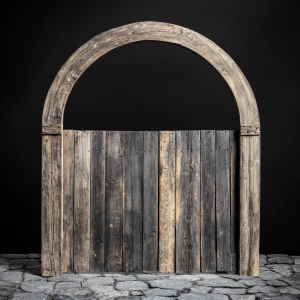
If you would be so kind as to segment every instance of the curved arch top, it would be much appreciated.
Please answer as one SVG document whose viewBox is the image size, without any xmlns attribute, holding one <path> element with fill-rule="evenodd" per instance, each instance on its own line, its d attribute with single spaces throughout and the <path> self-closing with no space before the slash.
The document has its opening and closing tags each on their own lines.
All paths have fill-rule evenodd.
<svg viewBox="0 0 300 300">
<path fill-rule="evenodd" d="M 44 106 L 42 123 L 43 127 L 43 133 L 48 134 L 60 134 L 63 127 L 63 121 L 64 109 L 69 95 L 74 85 L 78 79 L 90 65 L 103 55 L 116 48 L 133 42 L 146 41 L 159 41 L 177 44 L 189 49 L 200 55 L 210 63 L 222 76 L 229 86 L 236 100 L 239 112 L 241 128 L 252 131 L 256 134 L 259 134 L 259 114 L 255 98 L 252 90 L 247 80 L 242 72 L 230 56 L 223 50 L 209 39 L 194 31 L 177 25 L 160 22 L 147 21 L 129 24 L 106 31 L 94 37 L 77 50 L 67 61 L 61 68 L 53 82 L 48 92 Z"/>
</svg>

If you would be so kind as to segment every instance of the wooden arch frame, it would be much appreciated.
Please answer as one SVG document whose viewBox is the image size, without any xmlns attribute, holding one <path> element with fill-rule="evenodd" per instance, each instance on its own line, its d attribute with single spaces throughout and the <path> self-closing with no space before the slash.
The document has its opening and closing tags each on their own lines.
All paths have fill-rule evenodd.
<svg viewBox="0 0 300 300">
<path fill-rule="evenodd" d="M 260 125 L 258 109 L 254 95 L 247 80 L 239 68 L 229 55 L 213 42 L 195 31 L 176 25 L 159 22 L 138 22 L 109 30 L 94 37 L 76 51 L 61 68 L 54 80 L 48 92 L 44 107 L 42 121 L 42 256 L 42 276 L 53 276 L 61 274 L 62 229 L 62 150 L 63 138 L 62 134 L 64 109 L 69 95 L 75 83 L 88 67 L 103 55 L 118 47 L 134 42 L 150 40 L 167 42 L 180 45 L 193 51 L 201 56 L 217 69 L 229 86 L 237 103 L 240 119 L 240 213 L 239 258 L 239 274 L 257 276 L 259 272 L 259 242 L 260 220 Z"/>
</svg>

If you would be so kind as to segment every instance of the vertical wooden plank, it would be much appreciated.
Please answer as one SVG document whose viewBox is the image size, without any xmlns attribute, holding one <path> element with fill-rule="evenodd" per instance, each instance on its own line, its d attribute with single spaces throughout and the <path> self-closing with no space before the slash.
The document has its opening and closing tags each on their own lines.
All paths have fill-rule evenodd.
<svg viewBox="0 0 300 300">
<path fill-rule="evenodd" d="M 105 271 L 122 271 L 122 232 L 123 192 L 123 163 L 122 134 L 118 131 L 107 131 L 106 164 L 106 186 L 105 195 L 106 201 L 105 205 L 106 211 L 105 210 L 106 218 L 106 230 L 105 235 L 106 239 L 105 250 Z"/>
<path fill-rule="evenodd" d="M 175 131 L 160 131 L 160 137 L 159 168 L 159 271 L 166 273 L 175 271 L 175 198 Z"/>
<path fill-rule="evenodd" d="M 75 159 L 74 174 L 75 175 L 74 182 L 74 272 L 89 272 L 90 244 L 90 131 L 75 131 Z"/>
<path fill-rule="evenodd" d="M 158 194 L 158 131 L 144 131 L 144 168 L 143 172 L 144 176 L 143 189 L 143 260 L 143 270 L 146 272 L 153 272 L 157 271 L 158 265 Z"/>
<path fill-rule="evenodd" d="M 215 131 L 210 130 L 201 131 L 201 268 L 202 272 L 216 272 L 216 238 L 215 215 Z"/>
<path fill-rule="evenodd" d="M 42 208 L 42 221 L 41 225 L 42 229 L 42 248 L 41 259 L 42 263 L 41 268 L 42 272 L 42 276 L 56 276 L 61 274 L 61 248 L 62 220 L 61 215 L 62 207 L 62 135 L 42 135 Z"/>
<path fill-rule="evenodd" d="M 232 270 L 230 240 L 231 240 L 230 219 L 230 168 L 229 131 L 216 131 L 216 224 L 217 246 L 217 272 L 229 272 Z"/>
<path fill-rule="evenodd" d="M 201 233 L 200 226 L 200 217 L 201 213 L 200 208 L 200 178 L 201 174 L 200 169 L 200 131 L 189 131 L 190 155 L 190 181 L 191 189 L 190 196 L 191 194 L 190 207 L 190 233 L 189 242 L 190 246 L 189 257 L 189 273 L 199 273 L 201 264 L 200 257 L 201 256 L 200 249 L 201 249 L 200 240 Z"/>
<path fill-rule="evenodd" d="M 188 273 L 189 269 L 189 242 L 190 220 L 189 211 L 190 213 L 190 167 L 189 138 L 188 131 L 177 131 L 176 134 L 176 273 L 180 274 L 183 273 Z"/>
<path fill-rule="evenodd" d="M 123 174 L 123 232 L 123 270 L 126 272 L 131 272 L 133 269 L 132 263 L 133 249 L 133 220 L 132 189 L 132 147 L 133 131 L 127 131 L 122 134 L 124 134 L 124 159 L 123 163 L 124 167 Z"/>
<path fill-rule="evenodd" d="M 259 252 L 260 210 L 260 136 L 240 136 L 241 154 L 240 162 L 241 166 L 240 171 L 240 225 L 240 267 L 239 265 L 240 275 L 248 275 L 257 276 L 259 273 Z"/>
<path fill-rule="evenodd" d="M 106 131 L 92 131 L 91 134 L 91 201 L 91 218 L 90 222 L 91 230 L 90 236 L 91 240 L 90 247 L 90 272 L 104 272 L 104 265 L 105 225 L 105 167 L 106 145 Z"/>
<path fill-rule="evenodd" d="M 74 197 L 74 137 L 74 132 L 71 130 L 64 130 L 63 133 L 63 228 L 62 232 L 63 236 L 62 247 L 62 272 L 73 272 L 73 219 Z"/>
<path fill-rule="evenodd" d="M 236 131 L 230 131 L 230 192 L 231 220 L 231 228 L 230 232 L 231 236 L 231 244 L 232 268 L 232 272 L 236 272 L 237 270 L 236 241 L 236 224 L 237 220 L 236 215 L 236 194 L 237 190 L 236 186 L 237 164 L 237 150 Z"/>
<path fill-rule="evenodd" d="M 144 160 L 143 131 L 135 131 L 134 134 L 132 144 L 132 204 L 132 217 L 133 215 L 132 226 L 133 251 L 132 258 L 132 267 L 134 272 L 143 272 L 143 158 Z"/>
</svg>

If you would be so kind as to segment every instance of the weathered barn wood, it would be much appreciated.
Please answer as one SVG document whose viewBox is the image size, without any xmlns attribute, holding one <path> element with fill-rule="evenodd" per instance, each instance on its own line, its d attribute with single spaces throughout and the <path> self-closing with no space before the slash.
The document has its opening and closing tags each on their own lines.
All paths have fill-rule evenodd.
<svg viewBox="0 0 300 300">
<path fill-rule="evenodd" d="M 93 62 L 111 50 L 129 43 L 150 40 L 172 43 L 180 45 L 193 51 L 201 56 L 214 66 L 230 87 L 238 107 L 240 117 L 239 194 L 240 209 L 238 229 L 240 234 L 239 239 L 239 274 L 244 275 L 258 275 L 259 267 L 260 167 L 260 128 L 259 115 L 255 98 L 249 83 L 239 68 L 227 53 L 214 43 L 197 32 L 176 25 L 158 22 L 139 22 L 111 29 L 93 38 L 77 50 L 62 67 L 51 85 L 45 102 L 42 123 L 42 276 L 57 275 L 72 266 L 67 254 L 62 254 L 62 245 L 67 245 L 67 234 L 62 235 L 62 229 L 69 226 L 62 215 L 63 200 L 69 191 L 62 191 L 64 183 L 68 184 L 63 172 L 71 172 L 70 160 L 63 167 L 63 117 L 67 99 L 76 81 Z M 87 214 L 80 208 L 79 198 L 74 194 L 74 233 L 78 240 L 74 240 L 73 266 L 74 270 L 104 269 L 104 271 L 123 268 L 123 242 L 120 242 L 120 235 L 123 239 L 123 223 L 127 224 L 125 232 L 133 241 L 137 240 L 137 246 L 130 246 L 130 239 L 126 239 L 125 246 L 134 249 L 132 257 L 125 258 L 129 269 L 150 270 L 159 268 L 158 217 L 158 168 L 157 162 L 159 145 L 155 144 L 153 150 L 148 136 L 143 142 L 148 151 L 131 160 L 136 162 L 137 174 L 133 175 L 138 183 L 131 188 L 132 199 L 126 203 L 126 209 L 130 211 L 132 204 L 132 220 L 134 220 L 135 208 L 138 218 L 135 224 L 143 224 L 146 231 L 132 227 L 132 234 L 129 224 L 131 218 L 122 220 L 123 206 L 124 187 L 120 184 L 123 179 L 123 166 L 119 167 L 119 161 L 123 160 L 123 140 L 111 131 L 106 138 L 107 146 L 112 152 L 107 151 L 105 161 L 105 173 L 108 177 L 105 182 L 105 205 L 101 201 L 104 191 L 92 193 L 81 201 L 86 205 L 90 205 L 90 199 L 95 197 L 100 201 L 96 206 L 99 210 L 96 214 L 103 217 L 105 207 L 105 218 L 111 223 L 105 222 L 105 233 L 100 230 L 99 234 L 83 237 L 84 232 L 89 235 L 90 225 L 95 223 L 95 219 L 87 225 Z M 87 177 L 76 179 L 76 172 L 87 171 L 87 157 L 76 163 L 76 154 L 82 151 L 76 145 L 76 134 L 75 132 L 74 192 L 85 190 L 88 186 Z M 202 176 L 205 168 L 201 164 L 200 189 L 201 203 L 205 204 L 204 208 L 211 212 L 207 220 L 213 220 L 214 216 L 212 210 L 216 203 L 208 203 L 202 196 L 211 194 L 210 188 L 205 183 L 207 178 L 210 186 L 215 183 L 212 178 Z M 200 253 L 201 270 L 214 270 L 218 269 L 217 256 L 202 248 L 205 253 Z M 209 162 L 213 159 L 201 143 L 201 163 L 206 156 Z M 201 233 L 206 237 L 214 234 L 207 229 L 201 220 Z M 151 247 L 141 249 L 141 234 Z M 155 218 L 151 220 L 147 214 L 150 205 Z M 93 249 L 98 249 L 96 255 L 89 253 L 87 244 Z M 197 260 L 189 263 L 197 271 L 199 264 Z M 200 245 L 207 244 L 213 247 L 214 242 L 206 240 L 203 244 L 203 237 Z M 105 244 L 98 243 L 100 237 L 105 235 Z M 231 252 L 234 257 L 233 246 L 234 240 L 231 236 Z M 120 204 L 120 211 L 116 212 L 112 209 Z M 80 139 L 89 140 L 81 132 Z M 239 202 L 231 197 L 231 205 Z M 97 266 L 89 263 L 92 259 L 96 261 Z M 143 198 L 143 209 L 141 206 L 140 193 Z M 77 236 L 77 231 L 82 231 L 82 237 Z M 205 257 L 212 257 L 210 264 Z M 77 227 L 82 223 L 84 230 Z M 139 181 L 141 173 L 144 179 Z M 145 175 L 149 182 L 145 184 Z M 237 186 L 231 181 L 231 187 Z M 83 220 L 78 219 L 83 213 Z M 105 261 L 102 268 L 101 259 Z M 189 219 L 185 226 L 192 222 Z M 67 203 L 65 208 L 70 211 Z M 233 221 L 230 221 L 231 231 Z M 170 262 L 166 268 L 171 268 Z M 236 155 L 232 152 L 232 159 Z M 234 177 L 231 172 L 230 179 Z M 127 187 L 130 182 L 128 177 Z M 193 197 L 198 197 L 196 193 Z"/>
</svg>

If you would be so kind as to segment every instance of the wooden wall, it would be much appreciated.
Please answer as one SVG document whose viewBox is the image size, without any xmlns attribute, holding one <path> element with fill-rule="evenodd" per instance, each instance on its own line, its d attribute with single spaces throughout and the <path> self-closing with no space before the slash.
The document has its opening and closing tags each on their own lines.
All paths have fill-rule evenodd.
<svg viewBox="0 0 300 300">
<path fill-rule="evenodd" d="M 62 272 L 112 272 L 116 271 L 135 272 L 172 272 L 181 273 L 214 272 L 236 272 L 236 207 L 238 202 L 236 190 L 237 152 L 236 131 L 197 130 L 189 131 L 83 131 L 63 130 L 63 223 Z"/>
</svg>

